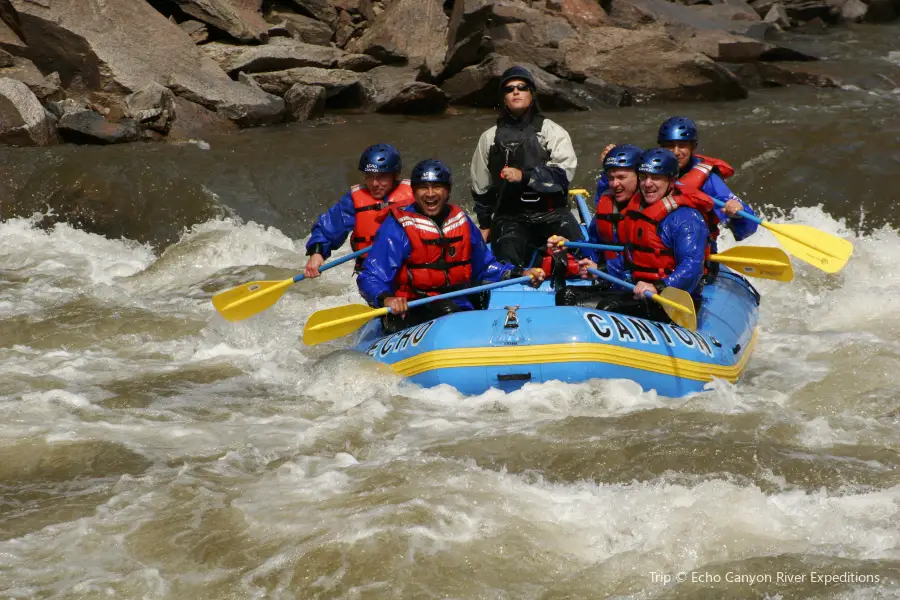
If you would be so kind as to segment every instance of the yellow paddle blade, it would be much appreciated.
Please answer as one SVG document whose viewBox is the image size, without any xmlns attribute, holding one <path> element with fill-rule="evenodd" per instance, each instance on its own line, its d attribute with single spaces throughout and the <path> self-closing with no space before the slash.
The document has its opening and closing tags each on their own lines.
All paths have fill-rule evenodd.
<svg viewBox="0 0 900 600">
<path fill-rule="evenodd" d="M 585 189 L 572 189 L 568 191 L 569 196 L 576 195 L 581 195 L 587 197 L 589 196 L 589 192 Z"/>
<path fill-rule="evenodd" d="M 303 343 L 310 346 L 342 337 L 351 333 L 372 319 L 388 313 L 388 308 L 374 309 L 365 305 L 351 304 L 318 311 L 312 314 L 304 326 Z"/>
<path fill-rule="evenodd" d="M 697 322 L 693 299 L 688 293 L 677 288 L 665 287 L 661 294 L 654 294 L 651 298 L 663 306 L 667 315 L 671 318 L 673 322 L 680 326 L 690 330 L 695 331 L 697 327 Z"/>
<path fill-rule="evenodd" d="M 848 241 L 806 225 L 794 224 L 775 224 L 763 221 L 762 225 L 771 231 L 790 254 L 828 273 L 836 273 L 842 269 L 850 257 L 853 251 L 853 245 Z"/>
<path fill-rule="evenodd" d="M 278 281 L 254 281 L 217 294 L 213 296 L 212 302 L 217 311 L 226 319 L 230 321 L 239 321 L 252 316 L 272 306 L 292 283 L 293 279 Z"/>
<path fill-rule="evenodd" d="M 793 280 L 793 269 L 788 255 L 781 248 L 770 247 L 738 246 L 715 255 L 710 256 L 710 261 L 722 263 L 743 275 L 785 282 Z"/>
</svg>

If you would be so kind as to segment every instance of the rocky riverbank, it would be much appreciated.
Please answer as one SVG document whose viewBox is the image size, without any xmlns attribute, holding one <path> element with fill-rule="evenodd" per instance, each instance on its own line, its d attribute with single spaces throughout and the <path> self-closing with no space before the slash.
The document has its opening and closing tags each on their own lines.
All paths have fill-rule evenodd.
<svg viewBox="0 0 900 600">
<path fill-rule="evenodd" d="M 439 114 L 452 105 L 492 107 L 499 74 L 511 64 L 525 64 L 535 73 L 541 105 L 554 110 L 587 110 L 656 101 L 741 99 L 753 88 L 796 84 L 834 87 L 835 79 L 803 66 L 817 59 L 781 39 L 787 29 L 814 32 L 849 21 L 890 21 L 900 15 L 900 0 L 686 0 L 684 4 L 662 0 L 506 0 L 279 0 L 0 0 L 0 142 L 15 145 L 48 145 L 60 142 L 103 144 L 144 140 L 183 140 L 234 129 L 317 118 L 330 108 L 389 113 Z"/>
</svg>

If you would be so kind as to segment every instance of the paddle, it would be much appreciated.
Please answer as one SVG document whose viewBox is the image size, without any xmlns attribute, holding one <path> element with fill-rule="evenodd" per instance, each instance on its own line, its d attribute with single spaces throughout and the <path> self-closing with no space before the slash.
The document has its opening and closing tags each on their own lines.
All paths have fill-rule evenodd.
<svg viewBox="0 0 900 600">
<path fill-rule="evenodd" d="M 312 314 L 305 325 L 303 336 L 303 342 L 310 346 L 342 337 L 354 331 L 372 319 L 390 313 L 390 309 L 386 307 L 375 309 L 364 305 L 352 304 L 318 311 Z M 415 307 L 437 301 L 532 281 L 530 275 L 507 280 L 464 289 L 435 296 L 415 300 L 408 303 L 409 308 Z"/>
<path fill-rule="evenodd" d="M 228 321 L 239 321 L 252 316 L 274 305 L 289 286 L 305 279 L 305 274 L 301 273 L 292 278 L 280 281 L 254 281 L 220 293 L 213 296 L 212 302 L 217 311 Z M 354 259 L 366 253 L 369 248 L 365 248 L 324 264 L 318 269 L 321 272 Z"/>
<path fill-rule="evenodd" d="M 853 246 L 849 241 L 806 225 L 794 224 L 773 224 L 741 210 L 737 214 L 769 229 L 790 254 L 828 273 L 836 273 L 842 269 L 853 252 Z M 726 206 L 724 202 L 713 197 L 714 203 L 720 207 Z"/>
<path fill-rule="evenodd" d="M 785 252 L 778 248 L 770 247 L 738 246 L 709 257 L 711 261 L 721 263 L 745 275 L 784 282 L 790 282 L 793 278 L 793 270 L 789 258 Z M 606 251 L 623 252 L 624 246 L 571 242 L 566 241 L 565 246 L 588 248 Z"/>
<path fill-rule="evenodd" d="M 582 221 L 585 226 L 589 225 L 592 219 L 590 212 L 586 203 L 584 197 L 588 195 L 588 191 L 585 189 L 575 189 L 568 192 L 570 196 L 574 195 L 576 200 L 577 205 Z"/>
<path fill-rule="evenodd" d="M 693 300 L 688 292 L 672 287 L 665 287 L 660 295 L 648 291 L 644 292 L 645 297 L 661 304 L 673 322 L 689 330 L 696 331 L 697 323 Z M 612 276 L 595 268 L 587 268 L 588 272 L 613 283 L 634 291 L 635 285 Z"/>
</svg>

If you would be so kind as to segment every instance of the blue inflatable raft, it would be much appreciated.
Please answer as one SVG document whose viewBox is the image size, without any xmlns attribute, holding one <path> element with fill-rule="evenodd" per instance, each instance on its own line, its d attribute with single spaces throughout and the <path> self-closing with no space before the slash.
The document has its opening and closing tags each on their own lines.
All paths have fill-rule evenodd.
<svg viewBox="0 0 900 600">
<path fill-rule="evenodd" d="M 589 308 L 555 305 L 556 292 L 546 282 L 538 289 L 521 285 L 492 290 L 487 309 L 451 314 L 385 337 L 380 319 L 373 320 L 360 330 L 355 349 L 387 365 L 398 374 L 425 388 L 447 383 L 465 394 L 479 394 L 495 387 L 509 392 L 529 382 L 581 382 L 593 379 L 629 379 L 671 398 L 699 391 L 715 378 L 736 382 L 747 365 L 756 341 L 759 295 L 746 279 L 723 266 L 715 282 L 704 287 L 702 303 L 697 315 L 697 332 L 676 326 Z"/>
</svg>

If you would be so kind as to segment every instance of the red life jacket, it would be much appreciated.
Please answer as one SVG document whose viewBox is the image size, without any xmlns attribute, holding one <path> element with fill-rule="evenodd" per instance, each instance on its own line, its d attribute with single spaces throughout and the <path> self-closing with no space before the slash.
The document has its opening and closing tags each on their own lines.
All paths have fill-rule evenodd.
<svg viewBox="0 0 900 600">
<path fill-rule="evenodd" d="M 667 215 L 681 207 L 693 207 L 702 213 L 708 225 L 711 221 L 717 224 L 712 198 L 696 189 L 683 189 L 678 186 L 667 196 L 651 205 L 641 208 L 642 198 L 640 192 L 634 195 L 625 210 L 625 244 L 624 265 L 632 274 L 634 280 L 653 282 L 662 279 L 674 271 L 676 264 L 673 250 L 664 244 L 659 234 L 658 228 L 660 223 Z M 705 258 L 709 258 L 710 246 L 707 242 L 705 252 Z M 705 259 L 703 275 L 707 272 Z"/>
<path fill-rule="evenodd" d="M 714 169 L 723 179 L 727 179 L 734 175 L 734 170 L 731 165 L 721 160 L 698 154 L 692 155 L 700 161 L 677 180 L 685 186 L 699 190 L 705 183 Z"/>
<path fill-rule="evenodd" d="M 624 219 L 624 212 L 619 210 L 619 206 L 615 199 L 613 194 L 609 192 L 605 192 L 600 196 L 595 216 L 597 230 L 602 244 L 618 245 L 622 243 L 624 231 L 623 225 Z M 612 251 L 603 251 L 603 256 L 606 262 L 615 258 L 617 253 Z"/>
<path fill-rule="evenodd" d="M 450 212 L 440 227 L 428 217 L 415 212 L 392 208 L 391 212 L 403 228 L 411 243 L 411 250 L 408 260 L 400 269 L 395 279 L 396 289 L 394 296 L 414 299 L 454 291 L 468 286 L 472 277 L 471 254 L 471 232 L 466 213 L 458 206 L 450 204 Z"/>
<path fill-rule="evenodd" d="M 371 246 L 378 229 L 392 207 L 406 207 L 415 201 L 409 180 L 403 180 L 382 200 L 375 199 L 364 185 L 356 185 L 351 188 L 351 196 L 356 214 L 354 228 L 351 239 L 351 246 L 354 251 L 366 248 Z"/>
</svg>

